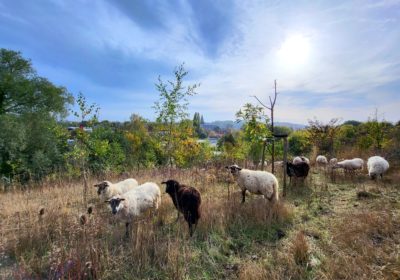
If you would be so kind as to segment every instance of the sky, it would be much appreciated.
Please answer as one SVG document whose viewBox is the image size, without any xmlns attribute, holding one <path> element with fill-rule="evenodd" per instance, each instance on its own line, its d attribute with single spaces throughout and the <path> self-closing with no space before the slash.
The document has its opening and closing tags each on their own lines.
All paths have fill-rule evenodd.
<svg viewBox="0 0 400 280">
<path fill-rule="evenodd" d="M 275 113 L 275 120 L 304 124 L 311 118 L 325 121 L 335 118 L 365 121 L 377 111 L 380 118 L 394 122 L 400 120 L 400 0 L 324 1 L 284 1 L 166 0 L 73 0 L 0 0 L 0 47 L 20 51 L 25 58 L 29 58 L 39 75 L 47 78 L 56 85 L 65 86 L 75 97 L 80 92 L 100 107 L 100 120 L 126 121 L 133 112 L 151 120 L 155 120 L 154 103 L 159 97 L 155 84 L 159 76 L 165 81 L 172 80 L 174 69 L 183 62 L 189 72 L 184 85 L 200 83 L 197 94 L 189 99 L 189 113 L 200 112 L 206 121 L 235 119 L 235 114 L 246 102 L 256 103 L 254 95 L 266 103 L 274 91 L 274 80 L 277 80 L 278 94 Z"/>
</svg>

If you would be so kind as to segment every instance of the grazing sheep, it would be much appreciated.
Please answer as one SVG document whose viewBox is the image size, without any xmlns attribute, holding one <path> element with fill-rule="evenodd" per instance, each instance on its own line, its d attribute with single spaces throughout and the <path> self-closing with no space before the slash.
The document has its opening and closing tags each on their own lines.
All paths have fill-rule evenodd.
<svg viewBox="0 0 400 280">
<path fill-rule="evenodd" d="M 133 178 L 129 178 L 129 179 L 124 180 L 114 184 L 108 181 L 104 181 L 100 183 L 95 184 L 94 187 L 98 187 L 97 192 L 100 197 L 101 200 L 103 201 L 117 195 L 120 195 L 124 193 L 129 191 L 138 186 L 138 182 L 134 179 Z"/>
<path fill-rule="evenodd" d="M 318 155 L 316 159 L 316 163 L 320 166 L 326 166 L 328 163 L 328 161 L 326 157 L 322 155 Z"/>
<path fill-rule="evenodd" d="M 337 164 L 338 161 L 337 158 L 331 158 L 329 162 L 329 164 L 332 168 L 333 167 Z"/>
<path fill-rule="evenodd" d="M 290 179 L 290 184 L 291 182 L 292 177 L 300 178 L 304 178 L 305 179 L 308 175 L 310 167 L 309 166 L 306 161 L 302 161 L 295 164 L 288 162 L 286 168 L 287 175 L 288 175 Z"/>
<path fill-rule="evenodd" d="M 364 160 L 363 160 L 360 158 L 356 158 L 349 160 L 345 160 L 335 163 L 337 164 L 333 167 L 336 168 L 343 168 L 345 172 L 352 172 L 358 170 L 362 170 L 364 165 Z"/>
<path fill-rule="evenodd" d="M 283 161 L 275 161 L 274 164 L 274 168 L 277 169 L 281 167 L 283 167 L 284 163 Z"/>
<path fill-rule="evenodd" d="M 310 162 L 309 159 L 303 156 L 297 156 L 293 159 L 292 163 L 295 164 L 302 162 L 306 162 L 309 166 Z"/>
<path fill-rule="evenodd" d="M 200 210 L 201 200 L 201 196 L 198 190 L 192 187 L 181 184 L 175 180 L 169 180 L 161 183 L 166 185 L 166 191 L 170 196 L 175 206 L 178 211 L 178 218 L 179 216 L 179 212 L 183 213 L 185 219 L 188 224 L 189 228 L 189 233 L 191 237 L 194 231 L 201 216 Z"/>
<path fill-rule="evenodd" d="M 376 179 L 378 175 L 379 176 L 380 176 L 382 180 L 383 176 L 383 172 L 384 174 L 389 168 L 389 162 L 382 157 L 378 156 L 373 156 L 369 158 L 367 162 L 368 171 L 368 175 L 369 175 L 371 179 Z"/>
<path fill-rule="evenodd" d="M 243 169 L 236 165 L 232 165 L 230 166 L 226 166 L 225 168 L 230 170 L 237 182 L 242 191 L 242 203 L 246 202 L 245 201 L 245 196 L 246 190 L 254 194 L 264 195 L 265 198 L 272 202 L 275 202 L 279 200 L 279 195 L 278 191 L 280 187 L 276 178 L 273 174 L 266 171 L 256 171 L 245 169 Z"/>
<path fill-rule="evenodd" d="M 157 210 L 161 201 L 161 192 L 159 187 L 156 183 L 148 182 L 136 187 L 131 190 L 120 195 L 120 194 L 114 196 L 110 199 L 104 201 L 109 204 L 114 215 L 118 214 L 119 219 L 125 220 L 126 224 L 126 236 L 129 237 L 129 226 L 135 217 L 139 216 L 145 212 L 149 209 L 153 209 Z"/>
</svg>

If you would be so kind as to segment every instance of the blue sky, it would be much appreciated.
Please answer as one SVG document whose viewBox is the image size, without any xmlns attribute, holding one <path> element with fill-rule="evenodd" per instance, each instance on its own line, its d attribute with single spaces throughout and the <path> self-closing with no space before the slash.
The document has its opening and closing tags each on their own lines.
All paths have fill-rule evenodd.
<svg viewBox="0 0 400 280">
<path fill-rule="evenodd" d="M 333 118 L 365 120 L 378 109 L 380 117 L 390 121 L 399 121 L 400 114 L 400 0 L 356 1 L 227 1 L 221 0 L 183 1 L 148 0 L 144 1 L 128 0 L 46 0 L 29 1 L 21 0 L 0 0 L 0 47 L 21 51 L 24 57 L 31 59 L 38 73 L 58 85 L 62 85 L 75 95 L 80 91 L 101 107 L 100 119 L 127 120 L 133 112 L 154 120 L 153 104 L 159 97 L 154 85 L 159 74 L 165 80 L 170 78 L 174 67 L 184 62 L 189 74 L 187 83 L 201 83 L 198 94 L 190 99 L 190 113 L 197 111 L 204 115 L 206 121 L 231 119 L 245 102 L 256 102 L 250 95 L 256 95 L 265 102 L 273 92 L 273 81 L 277 78 L 279 94 L 276 109 L 276 120 L 303 123 L 314 117 L 326 121 Z"/>
</svg>

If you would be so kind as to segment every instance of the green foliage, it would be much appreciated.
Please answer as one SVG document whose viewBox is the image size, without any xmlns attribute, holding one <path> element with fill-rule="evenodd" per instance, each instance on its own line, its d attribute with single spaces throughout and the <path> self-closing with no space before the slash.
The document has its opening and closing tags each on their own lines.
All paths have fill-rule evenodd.
<svg viewBox="0 0 400 280">
<path fill-rule="evenodd" d="M 244 135 L 244 140 L 248 143 L 247 148 L 248 152 L 247 153 L 251 160 L 256 164 L 261 160 L 263 145 L 264 142 L 267 138 L 272 136 L 272 135 L 268 127 L 268 123 L 269 119 L 264 113 L 264 108 L 250 103 L 246 103 L 236 114 L 237 121 L 244 121 L 244 127 L 243 125 Z"/>
<path fill-rule="evenodd" d="M 33 69 L 30 61 L 23 58 L 20 52 L 13 51 L 4 49 L 0 49 L 0 115 L 5 114 L 43 113 L 48 115 L 48 113 L 66 115 L 66 104 L 72 104 L 72 97 L 65 88 L 55 86 L 45 78 L 37 76 L 36 71 Z"/>
<path fill-rule="evenodd" d="M 149 132 L 148 123 L 142 118 L 138 115 L 133 114 L 130 119 L 130 122 L 127 126 L 127 130 L 124 135 L 126 142 L 127 158 L 127 162 L 128 166 L 135 167 L 138 169 L 142 167 L 150 167 L 157 163 L 157 154 L 160 154 L 159 149 L 155 140 L 151 136 Z"/>
<path fill-rule="evenodd" d="M 204 123 L 203 116 L 196 112 L 194 115 L 193 121 L 193 125 L 195 132 L 195 133 L 198 138 L 203 139 L 207 138 L 207 134 L 205 130 L 200 125 Z"/>
<path fill-rule="evenodd" d="M 223 157 L 228 160 L 230 161 L 241 160 L 245 159 L 249 149 L 249 143 L 244 141 L 243 132 L 239 132 L 235 133 L 228 133 L 226 134 L 218 140 L 217 146 L 219 151 L 223 152 Z"/>
<path fill-rule="evenodd" d="M 72 97 L 65 88 L 56 86 L 44 78 L 37 75 L 29 60 L 24 59 L 19 52 L 4 49 L 0 49 L 0 121 L 2 129 L 0 133 L 0 173 L 7 177 L 20 180 L 39 179 L 48 174 L 57 170 L 65 164 L 63 154 L 66 150 L 66 135 L 61 133 L 56 119 L 66 115 L 68 105 L 72 103 Z"/>
<path fill-rule="evenodd" d="M 308 132 L 304 130 L 298 130 L 300 131 L 295 131 L 290 135 L 288 139 L 289 149 L 289 153 L 294 156 L 303 155 L 309 154 L 310 153 L 312 149 L 312 145 L 310 141 L 309 140 Z"/>
<path fill-rule="evenodd" d="M 376 119 L 370 119 L 365 123 L 361 124 L 359 128 L 359 132 L 361 136 L 358 141 L 358 145 L 362 150 L 366 150 L 372 148 L 376 152 L 381 152 L 382 148 L 388 145 L 390 140 L 389 138 L 392 125 L 384 121 L 380 122 Z"/>
<path fill-rule="evenodd" d="M 309 137 L 309 141 L 318 149 L 318 153 L 326 154 L 331 156 L 335 155 L 334 146 L 339 126 L 337 125 L 338 119 L 334 118 L 329 121 L 328 123 L 324 123 L 316 119 L 312 120 L 309 120 L 309 126 L 307 130 Z"/>
<path fill-rule="evenodd" d="M 181 151 L 181 141 L 193 136 L 193 133 L 191 129 L 187 130 L 188 126 L 184 124 L 183 126 L 179 127 L 177 123 L 179 121 L 182 123 L 188 115 L 187 111 L 188 107 L 188 97 L 196 94 L 196 88 L 198 88 L 199 84 L 190 85 L 186 87 L 183 84 L 183 79 L 187 76 L 188 72 L 184 69 L 184 65 L 182 63 L 174 72 L 175 80 L 166 82 L 165 84 L 159 76 L 156 87 L 160 95 L 159 100 L 153 105 L 157 115 L 157 129 L 159 133 L 158 136 L 160 143 L 162 143 L 162 151 L 169 164 L 172 165 L 174 161 L 181 161 L 181 156 L 175 151 Z"/>
<path fill-rule="evenodd" d="M 190 85 L 186 87 L 183 86 L 183 79 L 187 76 L 188 72 L 184 69 L 184 65 L 182 64 L 174 70 L 175 81 L 169 81 L 166 83 L 162 81 L 161 77 L 158 78 L 158 83 L 156 84 L 156 88 L 160 95 L 160 101 L 155 102 L 154 106 L 157 116 L 157 122 L 164 123 L 168 124 L 177 122 L 179 120 L 184 120 L 188 115 L 187 111 L 188 107 L 188 101 L 187 97 L 197 94 L 195 90 L 199 87 L 199 84 Z"/>
</svg>

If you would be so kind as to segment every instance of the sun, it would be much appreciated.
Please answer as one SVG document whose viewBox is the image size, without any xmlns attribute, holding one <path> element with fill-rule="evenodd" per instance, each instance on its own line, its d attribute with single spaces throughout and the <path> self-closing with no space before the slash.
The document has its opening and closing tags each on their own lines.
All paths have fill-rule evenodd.
<svg viewBox="0 0 400 280">
<path fill-rule="evenodd" d="M 309 57 L 310 51 L 310 43 L 308 38 L 303 35 L 297 34 L 299 35 L 293 35 L 286 38 L 281 47 L 278 51 L 278 56 L 281 62 L 286 66 L 292 67 L 296 66 L 300 66 L 306 63 Z"/>
</svg>

